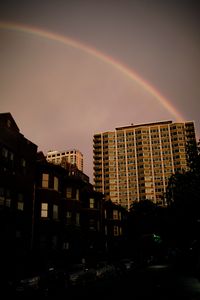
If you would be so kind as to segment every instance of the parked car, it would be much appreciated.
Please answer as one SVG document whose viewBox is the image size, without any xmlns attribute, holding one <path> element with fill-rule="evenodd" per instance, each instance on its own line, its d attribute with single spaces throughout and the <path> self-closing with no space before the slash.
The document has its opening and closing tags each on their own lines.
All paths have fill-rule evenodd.
<svg viewBox="0 0 200 300">
<path fill-rule="evenodd" d="M 61 269 L 57 269 L 56 267 L 51 267 L 41 272 L 41 274 L 39 284 L 40 290 L 40 294 L 46 296 L 54 294 L 56 294 L 58 291 L 61 292 L 68 286 L 68 279 L 67 275 L 65 271 Z"/>
<path fill-rule="evenodd" d="M 16 293 L 31 293 L 39 291 L 39 288 L 40 276 L 32 275 L 34 276 L 26 277 L 28 278 L 24 278 L 17 280 L 14 284 L 14 288 Z"/>
<path fill-rule="evenodd" d="M 85 266 L 85 264 L 75 264 L 73 265 L 72 265 L 68 272 L 68 276 L 69 286 L 75 286 L 79 285 L 84 286 L 96 280 L 96 271 L 94 268 Z"/>
<path fill-rule="evenodd" d="M 121 259 L 120 262 L 122 265 L 124 269 L 124 272 L 129 272 L 135 269 L 136 265 L 135 261 L 133 259 L 129 258 L 123 258 L 125 259 Z"/>
<path fill-rule="evenodd" d="M 116 269 L 114 265 L 115 264 L 112 264 L 108 262 L 104 261 L 101 261 L 97 263 L 96 270 L 96 276 L 97 280 L 107 279 L 112 277 L 116 276 Z"/>
</svg>

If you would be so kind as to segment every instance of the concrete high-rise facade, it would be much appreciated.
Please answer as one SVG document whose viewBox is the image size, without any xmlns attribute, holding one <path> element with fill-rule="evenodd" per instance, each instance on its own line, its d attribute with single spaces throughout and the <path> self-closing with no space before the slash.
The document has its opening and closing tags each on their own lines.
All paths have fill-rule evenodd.
<svg viewBox="0 0 200 300">
<path fill-rule="evenodd" d="M 80 151 L 75 149 L 70 149 L 72 150 L 68 150 L 60 152 L 55 150 L 51 150 L 47 152 L 46 158 L 48 162 L 51 162 L 55 164 L 59 164 L 66 163 L 66 162 L 72 165 L 76 165 L 76 166 L 79 170 L 83 172 L 83 155 Z"/>
<path fill-rule="evenodd" d="M 119 127 L 112 131 L 95 134 L 93 140 L 94 184 L 95 190 L 103 193 L 107 199 L 111 199 L 115 203 L 119 204 L 129 209 L 133 202 L 148 199 L 159 205 L 165 205 L 164 195 L 165 195 L 169 177 L 174 173 L 183 171 L 188 169 L 186 155 L 186 146 L 188 141 L 196 141 L 194 122 L 180 122 L 164 121 L 160 122 Z"/>
</svg>

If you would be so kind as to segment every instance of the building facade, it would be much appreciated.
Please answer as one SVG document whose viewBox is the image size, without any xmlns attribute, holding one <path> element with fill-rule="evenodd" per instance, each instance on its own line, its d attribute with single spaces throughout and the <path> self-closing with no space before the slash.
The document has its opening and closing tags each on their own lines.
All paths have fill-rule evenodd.
<svg viewBox="0 0 200 300">
<path fill-rule="evenodd" d="M 47 152 L 46 158 L 48 162 L 51 162 L 55 164 L 63 164 L 68 163 L 72 165 L 75 165 L 79 170 L 83 172 L 83 155 L 80 151 L 75 149 L 70 149 L 72 150 L 62 151 L 63 152 L 56 151 L 52 151 L 52 150 Z"/>
<path fill-rule="evenodd" d="M 166 190 L 169 178 L 173 173 L 187 170 L 186 146 L 188 142 L 196 140 L 194 122 L 188 122 L 174 123 L 170 121 L 159 122 L 121 127 L 114 129 L 116 131 L 99 133 L 94 135 L 93 144 L 94 178 L 94 182 L 95 190 L 103 193 L 107 199 L 111 199 L 114 203 L 119 204 L 128 209 L 134 201 L 138 201 L 148 199 L 159 205 L 165 205 L 164 197 Z"/>
<path fill-rule="evenodd" d="M 86 180 L 78 173 L 69 173 L 67 169 L 61 166 L 47 162 L 46 158 L 39 152 L 38 157 L 36 170 L 35 191 L 34 220 L 34 227 L 33 237 L 34 253 L 43 261 L 57 260 L 61 259 L 62 263 L 84 258 L 91 262 L 112 252 L 112 254 L 120 253 L 122 246 L 124 247 L 124 240 L 126 229 L 126 212 L 122 207 L 104 199 L 104 195 L 100 192 L 95 191 L 93 185 Z"/>
<path fill-rule="evenodd" d="M 128 214 L 127 210 L 120 205 L 115 204 L 110 200 L 108 200 L 104 202 L 103 211 L 104 215 L 103 217 L 103 221 L 104 227 L 103 225 L 105 240 L 105 248 L 109 254 L 110 256 L 115 257 L 126 256 L 128 253 L 127 241 L 126 236 L 127 238 L 127 218 Z M 125 248 L 125 253 L 124 251 Z"/>
<path fill-rule="evenodd" d="M 3 259 L 1 271 L 3 270 L 3 266 L 5 263 L 5 272 L 9 273 L 13 263 L 15 260 L 19 261 L 30 252 L 32 245 L 32 233 L 33 225 L 32 221 L 33 217 L 34 189 L 35 167 L 37 151 L 37 146 L 25 137 L 20 131 L 15 121 L 10 113 L 1 113 L 0 116 L 0 238 L 1 248 L 0 252 Z"/>
<path fill-rule="evenodd" d="M 54 261 L 61 258 L 61 254 L 65 252 L 66 256 L 72 253 L 70 252 L 77 253 L 81 250 L 80 241 L 81 234 L 80 219 L 81 205 L 80 198 L 80 194 L 82 183 L 81 179 L 76 177 L 68 176 L 67 171 L 59 165 L 48 163 L 45 158 L 39 160 L 38 158 L 36 172 L 35 189 L 34 222 L 33 242 L 34 248 L 33 247 L 34 253 L 44 261 Z"/>
<path fill-rule="evenodd" d="M 15 121 L 10 113 L 0 113 L 0 240 L 1 244 L 0 253 L 3 258 L 0 271 L 0 276 L 7 282 L 15 277 L 25 274 L 26 270 L 33 271 L 43 270 L 50 263 L 58 263 L 62 265 L 66 263 L 76 261 L 82 257 L 95 259 L 105 254 L 109 250 L 110 240 L 115 241 L 115 248 L 117 242 L 122 239 L 123 227 L 120 223 L 124 220 L 121 213 L 114 212 L 114 224 L 112 228 L 110 213 L 104 213 L 108 208 L 103 194 L 94 190 L 93 186 L 89 181 L 89 177 L 78 169 L 75 165 L 65 162 L 59 164 L 48 162 L 43 152 L 37 152 L 38 147 L 21 133 Z"/>
</svg>

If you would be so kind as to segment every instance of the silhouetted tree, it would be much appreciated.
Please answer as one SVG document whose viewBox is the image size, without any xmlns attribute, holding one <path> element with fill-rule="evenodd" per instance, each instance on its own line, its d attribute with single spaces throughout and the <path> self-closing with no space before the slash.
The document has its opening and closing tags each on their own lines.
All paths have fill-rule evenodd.
<svg viewBox="0 0 200 300">
<path fill-rule="evenodd" d="M 132 242 L 132 247 L 136 252 L 137 259 L 142 263 L 150 259 L 150 257 L 158 258 L 158 256 L 162 255 L 163 251 L 163 235 L 165 238 L 165 222 L 166 208 L 160 207 L 158 206 L 150 200 L 142 200 L 138 202 L 134 202 L 130 209 L 129 222 L 130 234 L 130 238 Z"/>
<path fill-rule="evenodd" d="M 179 210 L 179 212 L 185 212 L 186 214 L 191 213 L 197 217 L 199 212 L 200 204 L 200 149 L 199 144 L 191 143 L 187 145 L 187 159 L 189 170 L 178 173 L 173 174 L 169 180 L 166 194 L 168 205 L 174 208 Z"/>
<path fill-rule="evenodd" d="M 142 200 L 138 202 L 134 202 L 131 207 L 129 213 L 128 223 L 129 235 L 130 244 L 132 244 L 134 248 L 136 243 L 137 244 L 143 234 L 149 234 L 155 232 L 155 222 L 156 206 L 152 201 L 148 200 Z"/>
<path fill-rule="evenodd" d="M 190 170 L 188 171 L 190 172 L 198 174 L 200 173 L 200 139 L 197 144 L 195 141 L 191 142 L 186 145 L 186 151 L 187 163 Z"/>
<path fill-rule="evenodd" d="M 180 241 L 181 243 L 185 243 L 189 242 L 198 234 L 197 230 L 197 222 L 200 218 L 200 147 L 200 143 L 193 142 L 188 144 L 186 148 L 187 154 L 188 170 L 173 174 L 169 180 L 166 196 L 170 214 L 169 217 L 173 218 L 174 233 Z"/>
</svg>

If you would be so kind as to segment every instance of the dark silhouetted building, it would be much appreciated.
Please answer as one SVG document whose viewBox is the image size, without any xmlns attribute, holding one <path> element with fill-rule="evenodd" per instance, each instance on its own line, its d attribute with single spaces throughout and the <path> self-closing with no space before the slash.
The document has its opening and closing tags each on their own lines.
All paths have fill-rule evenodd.
<svg viewBox="0 0 200 300">
<path fill-rule="evenodd" d="M 32 227 L 33 211 L 34 189 L 35 163 L 36 162 L 37 146 L 26 138 L 21 133 L 15 121 L 10 113 L 1 113 L 0 116 L 0 231 L 1 257 L 6 265 L 6 269 L 9 273 L 9 266 L 11 267 L 13 261 L 19 261 L 31 250 L 32 244 Z"/>
</svg>

